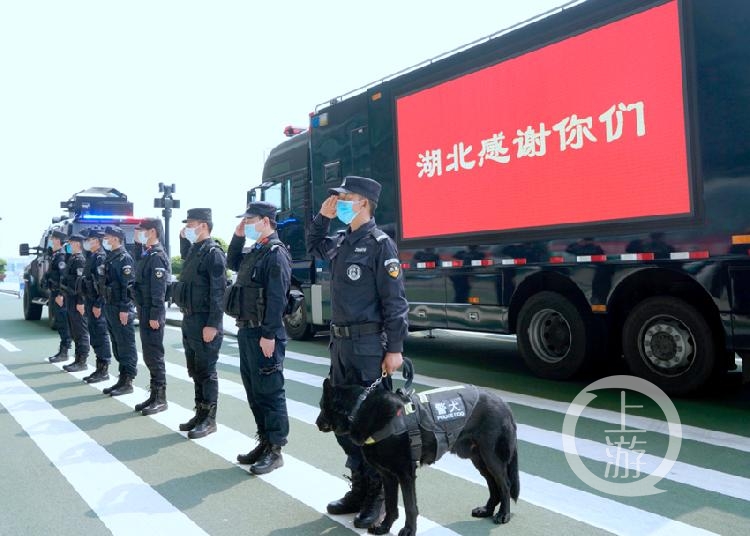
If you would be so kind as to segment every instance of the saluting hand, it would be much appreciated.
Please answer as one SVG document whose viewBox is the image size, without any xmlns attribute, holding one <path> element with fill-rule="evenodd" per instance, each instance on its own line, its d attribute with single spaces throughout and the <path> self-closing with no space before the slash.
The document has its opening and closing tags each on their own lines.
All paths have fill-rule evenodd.
<svg viewBox="0 0 750 536">
<path fill-rule="evenodd" d="M 338 197 L 335 195 L 331 195 L 324 201 L 322 205 L 320 210 L 320 214 L 330 219 L 336 218 L 336 208 Z"/>
<path fill-rule="evenodd" d="M 243 237 L 245 236 L 244 225 L 244 219 L 240 220 L 240 221 L 236 227 L 234 234 L 239 237 Z"/>
</svg>

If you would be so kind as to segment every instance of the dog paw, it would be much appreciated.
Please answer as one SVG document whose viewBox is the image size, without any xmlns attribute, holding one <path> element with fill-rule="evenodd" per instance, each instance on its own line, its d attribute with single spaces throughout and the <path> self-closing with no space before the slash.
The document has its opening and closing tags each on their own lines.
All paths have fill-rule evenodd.
<svg viewBox="0 0 750 536">
<path fill-rule="evenodd" d="M 482 518 L 491 517 L 494 511 L 489 509 L 485 506 L 481 506 L 473 509 L 471 513 L 472 517 Z"/>
<path fill-rule="evenodd" d="M 406 526 L 400 530 L 398 534 L 398 536 L 413 536 L 416 534 L 416 530 L 415 530 L 410 527 Z"/>
<path fill-rule="evenodd" d="M 379 524 L 381 525 L 376 525 L 368 528 L 368 532 L 369 534 L 373 534 L 380 535 L 389 533 L 390 529 L 390 525 L 387 526 L 383 524 Z"/>
<path fill-rule="evenodd" d="M 509 522 L 511 517 L 511 515 L 509 512 L 507 513 L 498 512 L 493 518 L 494 523 L 497 524 L 504 524 Z"/>
</svg>

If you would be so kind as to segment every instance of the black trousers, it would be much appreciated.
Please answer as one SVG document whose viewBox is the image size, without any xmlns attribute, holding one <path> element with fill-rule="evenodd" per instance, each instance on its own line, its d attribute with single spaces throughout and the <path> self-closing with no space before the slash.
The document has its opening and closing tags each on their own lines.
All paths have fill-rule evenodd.
<svg viewBox="0 0 750 536">
<path fill-rule="evenodd" d="M 139 316 L 139 330 L 144 361 L 150 373 L 152 386 L 158 387 L 166 385 L 165 354 L 163 341 L 164 337 L 164 319 L 160 319 L 159 329 L 152 329 L 149 323 L 148 315 L 143 313 L 141 309 Z"/>
<path fill-rule="evenodd" d="M 104 309 L 102 307 L 100 317 L 96 318 L 93 313 L 93 301 L 87 299 L 85 304 L 87 319 L 87 323 L 89 332 L 90 344 L 94 350 L 97 360 L 109 362 L 112 357 L 112 353 L 111 346 Z"/>
<path fill-rule="evenodd" d="M 191 314 L 183 314 L 182 335 L 188 372 L 196 387 L 196 399 L 200 399 L 204 404 L 216 404 L 218 400 L 218 378 L 216 367 L 219 352 L 223 338 L 223 332 L 221 326 L 212 342 L 206 344 L 203 340 L 202 332 L 208 320 L 208 313 L 195 313 Z"/>
<path fill-rule="evenodd" d="M 128 321 L 126 325 L 122 325 L 119 318 L 119 307 L 114 305 L 106 304 L 104 310 L 111 339 L 113 353 L 115 358 L 119 364 L 119 373 L 134 377 L 137 375 L 137 352 L 135 340 L 134 320 L 135 312 L 132 308 L 128 313 Z"/>
<path fill-rule="evenodd" d="M 77 310 L 74 298 L 69 298 L 67 295 L 64 299 L 72 338 L 75 345 L 75 357 L 87 357 L 90 351 L 90 342 L 88 324 L 88 319 L 86 314 L 82 315 Z"/>
<path fill-rule="evenodd" d="M 331 366 L 330 375 L 333 385 L 360 385 L 364 387 L 370 387 L 381 375 L 383 358 L 385 354 L 383 339 L 381 334 L 369 334 L 354 339 L 348 338 L 331 338 L 329 348 L 331 359 Z M 373 479 L 379 479 L 379 472 L 365 461 L 361 448 L 351 442 L 348 435 L 336 435 L 337 441 L 347 455 L 346 467 L 355 472 L 361 472 Z M 392 382 L 390 376 L 382 380 L 380 387 L 391 390 Z"/>
<path fill-rule="evenodd" d="M 55 328 L 59 335 L 62 347 L 68 349 L 71 347 L 72 342 L 68 317 L 67 306 L 59 307 L 52 298 L 49 302 L 50 311 L 54 318 Z"/>
<path fill-rule="evenodd" d="M 240 371 L 249 404 L 254 417 L 258 434 L 266 437 L 271 444 L 281 446 L 286 445 L 289 432 L 289 422 L 285 395 L 283 365 L 287 340 L 276 338 L 274 352 L 270 359 L 264 356 L 260 347 L 261 329 L 257 328 L 239 328 L 237 336 L 240 353 Z"/>
</svg>

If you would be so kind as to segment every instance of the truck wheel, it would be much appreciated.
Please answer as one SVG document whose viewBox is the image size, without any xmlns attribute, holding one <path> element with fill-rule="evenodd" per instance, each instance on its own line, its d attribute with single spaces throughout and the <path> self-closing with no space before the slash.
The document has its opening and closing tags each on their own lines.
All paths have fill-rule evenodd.
<svg viewBox="0 0 750 536">
<path fill-rule="evenodd" d="M 588 332 L 586 323 L 577 307 L 561 294 L 549 291 L 543 291 L 533 296 L 524 304 L 519 313 L 517 339 L 520 354 L 528 368 L 536 375 L 543 378 L 561 380 L 570 378 L 584 370 L 595 352 L 594 336 Z"/>
<path fill-rule="evenodd" d="M 43 306 L 39 304 L 33 303 L 29 292 L 24 292 L 23 297 L 23 309 L 24 319 L 32 321 L 40 320 Z"/>
<path fill-rule="evenodd" d="M 304 299 L 294 314 L 284 316 L 284 322 L 287 333 L 289 337 L 295 340 L 306 340 L 312 337 L 313 333 L 312 327 L 307 320 L 307 311 Z"/>
<path fill-rule="evenodd" d="M 693 306 L 678 298 L 661 296 L 647 299 L 632 309 L 624 324 L 622 338 L 624 356 L 632 373 L 657 385 L 668 394 L 681 395 L 695 391 L 705 384 L 712 375 L 716 362 L 716 346 L 711 329 L 703 316 Z"/>
</svg>

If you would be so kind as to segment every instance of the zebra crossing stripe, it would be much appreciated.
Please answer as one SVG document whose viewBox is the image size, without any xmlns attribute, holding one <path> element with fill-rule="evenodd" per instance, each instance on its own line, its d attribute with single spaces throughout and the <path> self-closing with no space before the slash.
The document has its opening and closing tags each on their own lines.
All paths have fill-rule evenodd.
<svg viewBox="0 0 750 536">
<path fill-rule="evenodd" d="M 202 529 L 89 436 L 72 423 L 61 413 L 7 369 L 4 365 L 0 364 L 0 403 L 17 422 L 114 535 L 157 534 L 206 535 Z"/>
</svg>

